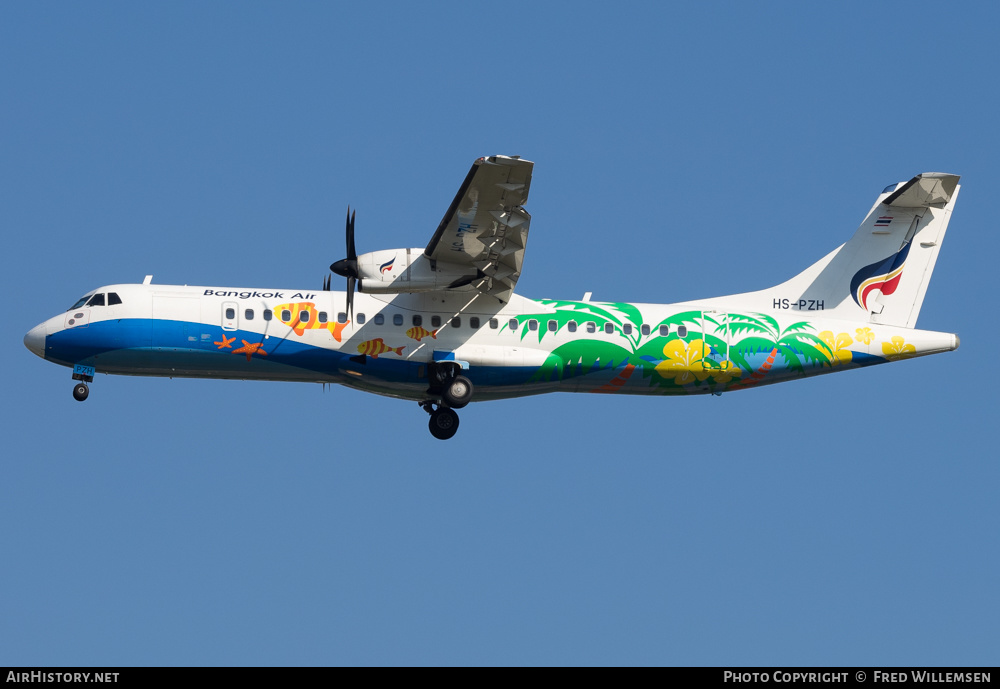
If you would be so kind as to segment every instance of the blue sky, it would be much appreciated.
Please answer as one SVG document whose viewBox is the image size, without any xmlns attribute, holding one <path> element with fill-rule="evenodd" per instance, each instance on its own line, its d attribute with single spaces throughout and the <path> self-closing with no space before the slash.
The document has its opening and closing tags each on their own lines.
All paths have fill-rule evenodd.
<svg viewBox="0 0 1000 689">
<path fill-rule="evenodd" d="M 8 306 L 2 342 L 8 377 L 0 503 L 0 665 L 391 664 L 996 665 L 998 656 L 996 401 L 989 381 L 997 342 L 994 197 L 997 126 L 995 7 L 907 3 L 812 5 L 405 4 L 259 3 L 5 3 L 0 9 L 0 203 Z M 455 440 L 434 441 L 416 404 L 312 385 L 99 377 L 85 405 L 72 400 L 70 371 L 40 360 L 22 346 L 23 333 L 96 286 L 153 277 L 157 283 L 316 288 L 343 248 L 343 210 L 356 206 L 359 251 L 425 245 L 475 157 L 500 153 L 533 159 L 532 230 L 519 291 L 526 296 L 667 302 L 762 288 L 788 278 L 851 236 L 881 188 L 924 171 L 961 173 L 963 188 L 918 326 L 960 334 L 963 346 L 953 353 L 710 399 L 648 399 L 558 395 L 469 406 Z"/>
</svg>

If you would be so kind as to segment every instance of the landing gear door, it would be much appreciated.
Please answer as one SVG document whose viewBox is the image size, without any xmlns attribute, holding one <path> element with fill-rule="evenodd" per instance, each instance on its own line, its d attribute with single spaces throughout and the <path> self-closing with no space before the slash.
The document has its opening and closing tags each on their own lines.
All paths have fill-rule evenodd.
<svg viewBox="0 0 1000 689">
<path fill-rule="evenodd" d="M 702 361 L 703 369 L 719 369 L 728 367 L 729 363 L 730 325 L 727 313 L 716 311 L 702 311 L 702 329 L 704 342 L 707 346 Z"/>
<path fill-rule="evenodd" d="M 239 307 L 236 302 L 224 302 L 222 305 L 222 329 L 226 331 L 234 331 L 238 329 L 239 325 L 238 311 Z"/>
</svg>

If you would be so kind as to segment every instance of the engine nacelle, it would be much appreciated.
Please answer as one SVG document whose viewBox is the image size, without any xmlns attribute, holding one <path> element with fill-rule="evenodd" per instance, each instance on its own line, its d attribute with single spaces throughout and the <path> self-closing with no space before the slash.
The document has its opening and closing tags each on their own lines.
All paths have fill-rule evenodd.
<svg viewBox="0 0 1000 689">
<path fill-rule="evenodd" d="M 421 248 L 401 249 L 377 251 L 359 255 L 357 259 L 359 276 L 358 289 L 362 293 L 377 294 L 411 293 L 445 289 L 462 290 L 473 290 L 472 282 L 484 277 L 482 272 L 473 267 L 430 260 Z"/>
</svg>

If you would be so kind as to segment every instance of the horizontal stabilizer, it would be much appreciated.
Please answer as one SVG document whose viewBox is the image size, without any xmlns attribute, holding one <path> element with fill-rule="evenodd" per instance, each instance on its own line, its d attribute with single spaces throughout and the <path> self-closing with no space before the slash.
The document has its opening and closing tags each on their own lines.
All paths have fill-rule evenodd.
<svg viewBox="0 0 1000 689">
<path fill-rule="evenodd" d="M 899 208 L 925 208 L 933 206 L 942 207 L 950 201 L 957 188 L 960 176 L 944 173 L 922 173 L 901 185 L 883 201 L 884 205 Z"/>
</svg>

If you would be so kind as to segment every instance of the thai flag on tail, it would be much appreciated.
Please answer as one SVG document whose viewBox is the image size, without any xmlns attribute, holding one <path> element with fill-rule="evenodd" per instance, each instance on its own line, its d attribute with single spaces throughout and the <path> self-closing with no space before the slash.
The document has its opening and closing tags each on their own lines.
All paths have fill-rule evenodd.
<svg viewBox="0 0 1000 689">
<path fill-rule="evenodd" d="M 893 216 L 880 216 L 877 220 L 874 226 L 877 227 L 888 227 L 892 220 L 893 220 Z"/>
</svg>

